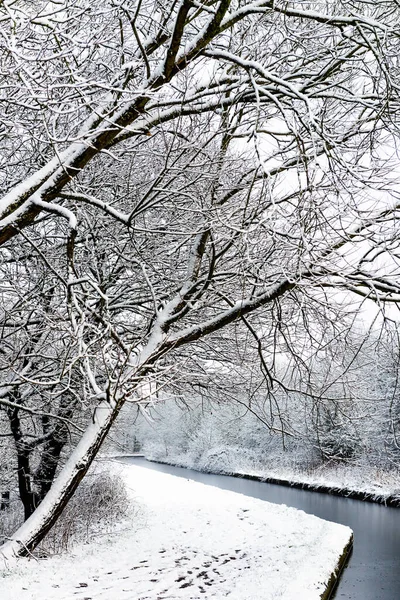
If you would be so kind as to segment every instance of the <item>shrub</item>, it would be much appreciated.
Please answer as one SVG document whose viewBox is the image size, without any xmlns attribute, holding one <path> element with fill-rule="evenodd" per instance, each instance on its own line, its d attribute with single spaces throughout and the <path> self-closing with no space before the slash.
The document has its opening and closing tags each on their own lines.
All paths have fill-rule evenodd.
<svg viewBox="0 0 400 600">
<path fill-rule="evenodd" d="M 131 505 L 123 479 L 119 475 L 101 472 L 89 475 L 83 480 L 58 521 L 42 543 L 40 549 L 42 553 L 58 553 L 68 550 L 74 542 L 89 542 L 99 535 L 110 532 L 116 528 L 116 524 L 129 514 Z"/>
<path fill-rule="evenodd" d="M 0 545 L 7 541 L 23 522 L 23 510 L 22 503 L 18 500 L 13 500 L 8 507 L 4 510 L 0 511 Z"/>
</svg>

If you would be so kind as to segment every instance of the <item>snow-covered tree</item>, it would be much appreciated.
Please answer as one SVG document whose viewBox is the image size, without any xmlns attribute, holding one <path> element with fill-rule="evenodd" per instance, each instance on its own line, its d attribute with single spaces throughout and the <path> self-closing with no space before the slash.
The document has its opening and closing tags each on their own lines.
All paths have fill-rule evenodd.
<svg viewBox="0 0 400 600">
<path fill-rule="evenodd" d="M 52 526 L 89 467 L 124 403 L 154 401 L 161 388 L 204 368 L 204 361 L 218 361 L 235 343 L 240 353 L 244 330 L 259 354 L 265 379 L 273 387 L 280 356 L 290 353 L 299 369 L 307 356 L 336 336 L 347 294 L 373 300 L 381 306 L 399 301 L 396 172 L 399 40 L 397 26 L 400 8 L 395 0 L 296 2 L 273 0 L 147 0 L 95 3 L 84 0 L 29 2 L 18 0 L 0 6 L 0 24 L 3 49 L 0 122 L 1 146 L 0 241 L 5 268 L 2 313 L 5 357 L 0 402 L 4 410 L 33 413 L 40 420 L 44 406 L 50 405 L 51 432 L 81 406 L 84 433 L 37 510 L 1 551 L 8 558 L 31 550 Z M 42 302 L 28 301 L 31 274 L 39 262 L 44 272 Z M 47 434 L 42 420 L 37 437 Z"/>
</svg>

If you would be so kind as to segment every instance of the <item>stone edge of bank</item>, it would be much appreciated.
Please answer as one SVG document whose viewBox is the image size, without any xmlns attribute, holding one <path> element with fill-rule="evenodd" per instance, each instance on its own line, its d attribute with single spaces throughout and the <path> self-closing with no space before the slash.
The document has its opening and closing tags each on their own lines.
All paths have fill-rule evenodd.
<svg viewBox="0 0 400 600">
<path fill-rule="evenodd" d="M 353 534 L 351 534 L 350 538 L 338 560 L 337 565 L 326 584 L 326 588 L 324 592 L 320 595 L 321 600 L 330 600 L 334 593 L 343 571 L 347 564 L 351 556 L 353 548 Z"/>
</svg>

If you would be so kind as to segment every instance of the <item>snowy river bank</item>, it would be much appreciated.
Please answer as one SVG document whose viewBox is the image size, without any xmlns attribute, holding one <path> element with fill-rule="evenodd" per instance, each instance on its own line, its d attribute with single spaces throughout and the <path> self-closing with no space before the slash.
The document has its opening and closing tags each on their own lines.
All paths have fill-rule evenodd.
<svg viewBox="0 0 400 600">
<path fill-rule="evenodd" d="M 354 545 L 352 555 L 339 583 L 335 598 L 339 600 L 392 600 L 400 598 L 400 509 L 387 507 L 379 504 L 332 496 L 324 493 L 312 492 L 260 482 L 255 480 L 215 474 L 207 474 L 185 468 L 147 462 L 148 467 L 225 489 L 235 491 L 249 496 L 295 507 L 328 520 L 347 525 L 354 531 Z M 127 459 L 145 465 L 145 459 Z"/>
<path fill-rule="evenodd" d="M 133 465 L 110 465 L 111 469 L 120 468 L 130 491 L 135 510 L 133 519 L 117 537 L 108 535 L 99 541 L 77 547 L 68 555 L 51 557 L 45 560 L 22 559 L 11 571 L 3 570 L 0 579 L 0 596 L 2 600 L 37 600 L 45 598 L 49 600 L 119 600 L 194 599 L 271 600 L 318 600 L 325 597 L 341 558 L 351 543 L 351 531 L 348 527 L 325 521 L 300 511 L 205 485 L 140 466 L 136 460 Z"/>
</svg>

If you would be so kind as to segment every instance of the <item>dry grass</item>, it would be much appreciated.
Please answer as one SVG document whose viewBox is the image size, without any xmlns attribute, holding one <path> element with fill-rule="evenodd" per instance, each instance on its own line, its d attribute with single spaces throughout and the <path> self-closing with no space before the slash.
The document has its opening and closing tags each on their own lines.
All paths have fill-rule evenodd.
<svg viewBox="0 0 400 600">
<path fill-rule="evenodd" d="M 86 476 L 80 485 L 61 516 L 40 547 L 41 552 L 47 553 L 59 553 L 69 550 L 72 545 L 77 542 L 88 542 L 100 535 L 111 532 L 115 528 L 117 523 L 121 521 L 132 511 L 131 502 L 128 496 L 123 479 L 118 475 L 101 472 Z"/>
</svg>

